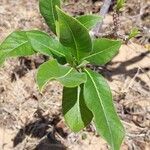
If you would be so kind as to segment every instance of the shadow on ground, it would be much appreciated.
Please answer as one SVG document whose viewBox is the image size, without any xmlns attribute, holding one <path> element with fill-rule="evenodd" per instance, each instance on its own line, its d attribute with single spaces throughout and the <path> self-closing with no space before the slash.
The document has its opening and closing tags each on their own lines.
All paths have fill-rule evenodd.
<svg viewBox="0 0 150 150">
<path fill-rule="evenodd" d="M 23 142 L 26 138 L 28 136 L 30 136 L 32 138 L 36 138 L 40 140 L 40 142 L 35 144 L 36 145 L 34 149 L 35 150 L 50 150 L 48 149 L 55 150 L 65 150 L 66 148 L 55 136 L 56 131 L 61 137 L 65 138 L 67 137 L 67 133 L 63 131 L 63 129 L 59 127 L 57 127 L 57 125 L 60 121 L 60 115 L 56 115 L 51 117 L 53 118 L 49 118 L 48 116 L 43 116 L 41 110 L 37 110 L 35 114 L 35 118 L 33 118 L 33 120 L 22 128 L 20 129 L 16 135 L 13 140 L 13 147 L 15 147 L 19 144 Z M 33 121 L 34 120 L 36 121 Z"/>
<path fill-rule="evenodd" d="M 101 67 L 99 66 L 94 66 L 90 65 L 88 66 L 92 69 L 94 69 L 103 74 L 108 80 L 112 81 L 112 77 L 116 75 L 124 75 L 125 79 L 128 76 L 132 78 L 134 77 L 137 72 L 140 74 L 144 74 L 150 71 L 150 67 L 146 67 L 139 70 L 138 66 L 129 70 L 127 70 L 127 67 L 140 61 L 150 54 L 150 51 L 146 51 L 131 59 L 127 61 L 123 62 L 111 62 L 106 65 Z M 16 67 L 13 72 L 11 76 L 11 80 L 14 81 L 16 80 L 16 76 L 18 76 L 20 78 L 24 76 L 28 71 L 33 69 L 35 68 L 39 68 L 37 67 L 48 59 L 48 58 L 42 55 L 39 57 L 38 57 L 35 59 L 22 57 L 20 59 L 20 66 L 16 66 Z M 141 79 L 141 78 L 137 76 L 135 79 L 135 81 L 140 83 L 142 88 L 147 91 L 150 91 L 150 88 L 146 82 Z M 111 66 L 116 64 L 120 64 L 119 66 L 110 70 L 109 71 L 108 66 Z"/>
<path fill-rule="evenodd" d="M 112 81 L 112 77 L 116 75 L 124 75 L 125 79 L 127 77 L 129 77 L 133 78 L 138 71 L 138 74 L 144 74 L 150 71 L 150 67 L 140 68 L 140 71 L 138 67 L 135 67 L 129 70 L 127 70 L 127 67 L 140 61 L 150 54 L 150 52 L 149 51 L 145 51 L 147 52 L 142 53 L 139 55 L 127 61 L 123 62 L 110 62 L 110 63 L 103 67 L 99 70 L 99 68 L 97 65 L 94 69 L 98 70 L 101 73 L 110 81 Z M 141 86 L 144 90 L 149 91 L 150 91 L 150 88 L 146 82 L 141 79 L 141 78 L 137 76 L 136 78 L 135 76 L 135 81 L 140 83 Z M 118 67 L 114 68 L 113 67 L 110 71 L 108 68 L 108 65 L 110 66 L 115 64 L 121 64 Z"/>
</svg>

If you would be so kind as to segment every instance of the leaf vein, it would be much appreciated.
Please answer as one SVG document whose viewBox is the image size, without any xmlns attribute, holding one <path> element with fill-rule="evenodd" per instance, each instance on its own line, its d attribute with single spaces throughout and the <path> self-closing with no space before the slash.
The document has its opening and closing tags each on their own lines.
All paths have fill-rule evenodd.
<svg viewBox="0 0 150 150">
<path fill-rule="evenodd" d="M 117 46 L 119 44 L 115 44 L 114 46 L 107 48 L 105 50 L 95 53 L 92 54 L 86 57 L 83 58 L 86 59 L 87 59 L 99 54 L 104 53 L 102 52 L 108 51 L 108 50 L 113 48 Z"/>
<path fill-rule="evenodd" d="M 95 82 L 91 75 L 88 71 L 88 70 L 85 69 L 85 70 L 89 76 L 95 88 L 96 92 L 101 104 L 101 106 L 103 110 L 106 122 L 109 130 L 110 134 L 112 140 L 111 141 L 113 141 L 112 135 L 112 132 L 109 125 L 109 120 L 107 120 L 107 116 L 103 105 L 101 97 L 99 93 Z M 114 146 L 113 142 L 111 142 L 112 146 L 113 148 Z"/>
</svg>

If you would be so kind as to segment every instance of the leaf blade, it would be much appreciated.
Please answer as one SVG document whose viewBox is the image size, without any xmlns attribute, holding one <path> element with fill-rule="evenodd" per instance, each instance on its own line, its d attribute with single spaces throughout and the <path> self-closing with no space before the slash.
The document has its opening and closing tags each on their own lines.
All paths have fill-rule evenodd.
<svg viewBox="0 0 150 150">
<path fill-rule="evenodd" d="M 64 46 L 69 47 L 72 49 L 72 52 L 75 57 L 79 60 L 84 56 L 88 55 L 92 50 L 92 42 L 89 34 L 86 28 L 78 21 L 65 13 L 60 9 L 57 6 L 56 11 L 57 9 L 59 24 L 58 23 L 59 31 L 59 37 L 60 41 Z M 80 33 L 80 37 L 79 35 Z"/>
<path fill-rule="evenodd" d="M 40 11 L 45 20 L 47 24 L 51 29 L 55 34 L 56 32 L 56 27 L 55 23 L 57 19 L 57 15 L 55 7 L 56 6 L 60 7 L 60 0 L 40 0 L 39 3 L 39 5 Z"/>
<path fill-rule="evenodd" d="M 33 48 L 29 41 L 29 39 L 28 39 L 25 31 L 16 31 L 12 33 L 0 44 L 0 64 L 2 65 L 7 58 L 11 57 L 15 57 L 28 56 L 32 55 L 36 53 Z"/>
<path fill-rule="evenodd" d="M 119 150 L 120 148 L 120 146 L 124 137 L 124 129 L 120 121 L 114 108 L 114 106 L 112 102 L 112 97 L 111 92 L 106 82 L 101 75 L 92 71 L 88 69 L 85 69 L 85 71 L 87 75 L 87 82 L 85 83 L 84 90 L 84 94 L 85 102 L 87 106 L 92 112 L 94 116 L 94 120 L 98 131 L 102 136 L 110 145 L 113 150 Z"/>
<path fill-rule="evenodd" d="M 36 51 L 41 53 L 45 55 L 52 56 L 52 54 L 56 55 L 60 57 L 65 57 L 66 53 L 67 55 L 67 51 L 66 49 L 56 38 L 52 37 L 51 37 L 47 34 L 44 32 L 42 32 L 37 30 L 33 30 L 31 31 L 27 31 L 27 33 L 26 33 L 29 40 L 31 44 Z"/>
<path fill-rule="evenodd" d="M 25 31 L 16 31 L 12 33 L 1 43 L 0 48 L 0 52 L 1 50 L 6 52 L 7 52 L 7 53 L 10 57 L 21 56 L 28 56 L 34 54 L 35 52 L 28 39 Z"/>
<path fill-rule="evenodd" d="M 0 53 L 0 68 L 2 66 L 5 61 L 6 57 L 6 53 L 1 50 Z"/>
<path fill-rule="evenodd" d="M 78 87 L 72 88 L 64 88 L 63 93 L 63 98 L 62 103 L 63 113 L 65 120 L 65 121 L 72 131 L 77 132 L 78 132 L 85 127 L 90 123 L 93 117 L 92 113 L 89 110 L 85 104 L 83 96 L 83 87 L 82 89 L 79 85 Z"/>
<path fill-rule="evenodd" d="M 44 87 L 48 82 L 52 80 L 56 80 L 58 81 L 66 87 L 75 87 L 86 81 L 86 77 L 85 73 L 80 73 L 75 70 L 75 69 L 68 66 L 65 66 L 58 64 L 56 60 L 50 60 L 41 65 L 38 70 L 36 79 L 38 86 L 40 90 L 41 91 L 42 91 Z"/>
<path fill-rule="evenodd" d="M 90 30 L 94 27 L 95 27 L 97 23 L 101 21 L 102 18 L 100 16 L 96 15 L 83 15 L 75 18 L 82 24 L 89 30 Z"/>
<path fill-rule="evenodd" d="M 12 33 L 4 40 L 0 46 L 0 48 L 1 54 L 3 50 L 5 54 L 2 55 L 6 57 L 3 59 L 4 60 L 9 57 L 14 57 L 29 56 L 38 52 L 42 54 L 56 58 L 62 62 L 62 63 L 66 63 L 66 59 L 68 59 L 70 53 L 68 51 L 56 38 L 50 36 L 44 32 L 43 32 L 36 30 L 33 30 L 29 31 L 16 31 Z M 1 56 L 1 61 L 2 59 L 2 57 Z"/>
<path fill-rule="evenodd" d="M 84 58 L 86 60 L 93 64 L 99 65 L 103 65 L 109 62 L 119 51 L 120 45 L 121 47 L 121 42 L 119 41 L 106 39 L 104 38 L 100 39 L 97 39 L 93 41 L 93 52 L 88 56 Z"/>
</svg>

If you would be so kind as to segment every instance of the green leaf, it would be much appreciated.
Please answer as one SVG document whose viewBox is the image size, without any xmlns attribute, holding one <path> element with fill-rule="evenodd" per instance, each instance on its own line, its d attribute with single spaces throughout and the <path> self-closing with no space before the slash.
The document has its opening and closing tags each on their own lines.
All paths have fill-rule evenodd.
<svg viewBox="0 0 150 150">
<path fill-rule="evenodd" d="M 63 91 L 63 98 L 62 105 L 63 113 L 65 120 L 65 121 L 69 127 L 70 127 L 72 131 L 77 132 L 79 131 L 88 125 L 91 121 L 93 117 L 92 113 L 91 113 L 85 104 L 83 96 L 83 87 L 82 89 L 79 85 L 78 87 L 72 88 L 64 88 Z"/>
<path fill-rule="evenodd" d="M 6 53 L 1 50 L 0 53 L 0 68 L 4 62 L 6 58 L 6 54 L 8 53 Z"/>
<path fill-rule="evenodd" d="M 0 51 L 4 51 L 6 55 L 4 56 L 6 57 L 27 56 L 34 54 L 35 52 L 27 36 L 25 31 L 18 31 L 11 33 L 2 43 L 0 46 Z"/>
<path fill-rule="evenodd" d="M 6 57 L 23 56 L 28 56 L 38 52 L 45 55 L 52 56 L 57 59 L 62 61 L 66 63 L 65 58 L 65 57 L 68 58 L 69 56 L 69 52 L 56 38 L 52 37 L 45 33 L 37 30 L 33 30 L 29 31 L 18 31 L 14 32 L 8 36 L 4 42 L 0 45 L 0 51 L 4 50 L 3 51 L 5 52 L 5 58 L 3 58 L 4 61 L 6 58 Z M 7 56 L 6 54 L 7 51 Z M 0 59 L 2 60 L 2 58 Z"/>
<path fill-rule="evenodd" d="M 60 57 L 65 57 L 66 54 L 67 56 L 68 51 L 66 49 L 56 38 L 52 37 L 51 37 L 47 34 L 43 32 L 36 30 L 32 30 L 34 31 L 30 31 L 26 32 L 26 34 L 31 44 L 36 51 L 41 53 L 45 55 L 51 56 L 52 54 L 56 55 Z"/>
<path fill-rule="evenodd" d="M 58 14 L 58 18 L 59 24 L 57 24 L 59 29 L 57 29 L 59 33 L 59 37 L 60 41 L 64 46 L 69 47 L 73 50 L 72 51 L 73 54 L 76 58 L 78 62 L 83 57 L 88 55 L 92 50 L 92 42 L 89 34 L 88 31 L 79 21 L 68 15 L 60 9 L 57 6 L 56 9 Z"/>
<path fill-rule="evenodd" d="M 60 0 L 40 0 L 39 3 L 39 5 L 40 11 L 46 22 L 53 32 L 56 33 L 56 27 L 55 23 L 57 19 L 57 15 L 55 7 L 56 6 L 60 7 Z"/>
<path fill-rule="evenodd" d="M 140 35 L 140 31 L 136 28 L 132 28 L 129 34 L 128 39 L 129 40 L 132 38 L 136 37 L 139 33 Z"/>
<path fill-rule="evenodd" d="M 93 52 L 88 56 L 84 58 L 86 60 L 93 64 L 99 65 L 103 65 L 109 62 L 118 52 L 121 45 L 121 42 L 119 41 L 106 39 L 104 38 L 100 39 L 95 39 L 93 42 Z"/>
<path fill-rule="evenodd" d="M 82 83 L 86 82 L 86 77 L 85 73 L 80 73 L 73 68 L 68 66 L 65 66 L 58 64 L 56 60 L 51 60 L 42 64 L 39 68 L 37 75 L 37 83 L 40 90 L 41 91 L 48 82 L 52 80 L 56 80 L 60 82 L 60 83 L 66 87 L 75 87 L 81 84 Z"/>
<path fill-rule="evenodd" d="M 94 27 L 95 27 L 97 23 L 101 21 L 102 18 L 100 16 L 96 15 L 83 15 L 75 18 L 82 24 L 89 30 L 90 30 Z"/>
<path fill-rule="evenodd" d="M 117 0 L 116 9 L 118 11 L 119 11 L 124 7 L 125 1 L 126 0 Z"/>
<path fill-rule="evenodd" d="M 107 83 L 101 75 L 92 71 L 89 69 L 85 70 L 85 71 L 87 75 L 87 82 L 85 83 L 84 90 L 84 94 L 85 102 L 90 111 L 93 113 L 95 125 L 96 125 L 97 130 L 101 135 L 110 145 L 112 149 L 113 150 L 119 150 L 124 137 L 124 129 L 115 110 L 112 100 L 112 95 L 109 87 Z"/>
</svg>

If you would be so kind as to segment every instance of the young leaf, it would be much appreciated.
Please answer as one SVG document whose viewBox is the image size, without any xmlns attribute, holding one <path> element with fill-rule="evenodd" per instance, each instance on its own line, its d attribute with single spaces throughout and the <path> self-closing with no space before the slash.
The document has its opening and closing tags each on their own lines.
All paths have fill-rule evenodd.
<svg viewBox="0 0 150 150">
<path fill-rule="evenodd" d="M 118 11 L 119 11 L 124 7 L 125 1 L 126 0 L 117 0 L 116 9 Z"/>
<path fill-rule="evenodd" d="M 72 17 L 68 15 L 60 9 L 57 6 L 56 9 L 58 14 L 58 18 L 59 24 L 58 23 L 59 30 L 58 28 L 60 41 L 64 46 L 69 47 L 73 50 L 72 51 L 73 55 L 77 58 L 78 61 L 83 57 L 89 54 L 92 50 L 92 42 L 89 34 L 87 29 L 78 21 Z"/>
<path fill-rule="evenodd" d="M 41 91 L 48 82 L 52 80 L 56 80 L 60 82 L 60 83 L 66 87 L 75 87 L 81 84 L 82 83 L 86 82 L 86 77 L 85 73 L 81 73 L 77 72 L 74 68 L 67 66 L 65 66 L 58 64 L 56 60 L 51 60 L 42 64 L 39 68 L 37 75 L 37 83 L 40 90 Z"/>
<path fill-rule="evenodd" d="M 129 40 L 135 37 L 139 34 L 140 34 L 140 31 L 136 28 L 132 28 L 129 34 L 128 39 Z"/>
<path fill-rule="evenodd" d="M 53 32 L 56 33 L 56 27 L 55 23 L 57 19 L 57 15 L 55 7 L 56 6 L 60 7 L 60 0 L 40 0 L 39 3 L 39 5 L 40 11 L 46 22 Z"/>
<path fill-rule="evenodd" d="M 83 15 L 75 18 L 82 24 L 89 30 L 90 30 L 95 26 L 96 26 L 97 23 L 101 21 L 102 18 L 100 16 L 96 15 Z"/>
<path fill-rule="evenodd" d="M 79 131 L 88 125 L 91 121 L 93 117 L 92 113 L 89 110 L 85 104 L 83 96 L 83 88 L 79 86 L 78 87 L 72 88 L 64 88 L 63 91 L 63 98 L 62 105 L 63 113 L 65 120 L 67 124 L 71 129 L 72 131 L 77 132 Z"/>
<path fill-rule="evenodd" d="M 87 82 L 85 83 L 84 90 L 84 94 L 85 102 L 90 111 L 92 112 L 94 117 L 94 121 L 96 125 L 97 130 L 102 137 L 107 140 L 107 141 L 110 145 L 112 149 L 113 150 L 119 150 L 124 137 L 124 129 L 115 110 L 112 100 L 112 95 L 109 87 L 107 83 L 101 75 L 92 71 L 89 69 L 85 69 L 85 71 L 87 75 Z"/>
<path fill-rule="evenodd" d="M 47 34 L 43 32 L 36 30 L 32 30 L 34 31 L 30 31 L 26 32 L 26 34 L 31 44 L 36 51 L 41 53 L 45 55 L 51 56 L 52 54 L 56 55 L 60 57 L 65 57 L 65 54 L 66 56 L 68 52 L 64 46 L 55 38 L 51 37 Z"/>
<path fill-rule="evenodd" d="M 28 56 L 34 54 L 35 52 L 27 36 L 25 31 L 18 31 L 11 33 L 2 43 L 0 46 L 0 52 L 1 50 L 5 52 L 5 55 L 7 52 L 7 55 L 4 56 L 7 57 L 5 56 L 9 57 L 22 56 Z"/>
<path fill-rule="evenodd" d="M 93 64 L 102 65 L 103 65 L 109 62 L 118 52 L 121 45 L 121 42 L 119 41 L 106 39 L 104 38 L 100 39 L 97 39 L 93 41 L 93 52 L 88 56 L 84 58 L 86 60 Z"/>
</svg>

